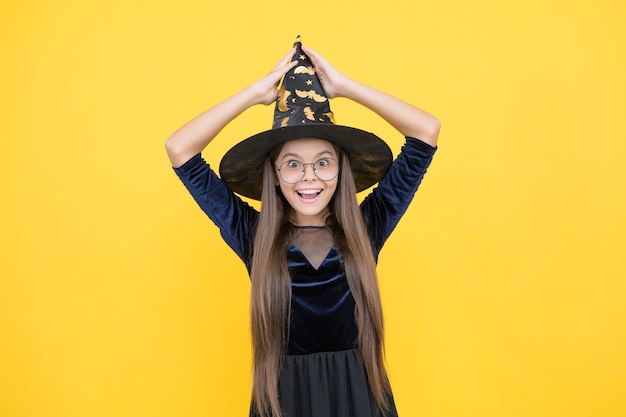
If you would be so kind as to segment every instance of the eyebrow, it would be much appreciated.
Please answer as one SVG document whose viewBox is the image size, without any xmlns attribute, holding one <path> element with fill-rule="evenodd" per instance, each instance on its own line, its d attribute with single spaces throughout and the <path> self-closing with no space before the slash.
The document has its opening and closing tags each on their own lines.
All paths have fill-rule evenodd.
<svg viewBox="0 0 626 417">
<path fill-rule="evenodd" d="M 299 159 L 303 159 L 300 155 L 293 153 L 286 153 L 281 159 L 281 161 L 288 157 L 298 158 Z M 335 157 L 334 156 L 332 152 L 328 150 L 326 150 L 319 152 L 315 157 L 316 159 L 320 157 L 325 154 L 329 154 L 331 157 Z"/>
</svg>

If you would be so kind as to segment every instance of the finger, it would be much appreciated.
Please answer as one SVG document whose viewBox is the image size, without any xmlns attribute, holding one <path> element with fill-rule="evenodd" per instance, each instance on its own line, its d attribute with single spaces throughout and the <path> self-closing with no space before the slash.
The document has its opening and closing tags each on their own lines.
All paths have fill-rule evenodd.
<svg viewBox="0 0 626 417">
<path fill-rule="evenodd" d="M 282 81 L 282 77 L 283 77 L 292 69 L 298 64 L 298 61 L 296 60 L 290 62 L 284 66 L 279 70 L 282 75 L 281 78 L 281 83 Z"/>
<path fill-rule="evenodd" d="M 284 66 L 289 63 L 291 59 L 294 56 L 296 48 L 294 47 L 276 64 L 274 69 L 277 69 Z"/>
<path fill-rule="evenodd" d="M 294 67 L 295 67 L 298 62 L 299 61 L 292 61 L 283 65 L 275 67 L 271 72 L 273 74 L 277 74 L 281 77 L 289 71 Z"/>
<path fill-rule="evenodd" d="M 270 75 L 272 75 L 278 77 L 278 78 L 275 83 L 276 87 L 279 88 L 283 81 L 285 74 L 293 68 L 298 63 L 297 59 L 282 66 L 275 68 Z"/>
<path fill-rule="evenodd" d="M 304 45 L 302 45 L 302 50 L 306 53 L 304 54 L 308 55 L 312 62 L 314 63 L 320 60 L 320 55 L 314 50 Z"/>
</svg>

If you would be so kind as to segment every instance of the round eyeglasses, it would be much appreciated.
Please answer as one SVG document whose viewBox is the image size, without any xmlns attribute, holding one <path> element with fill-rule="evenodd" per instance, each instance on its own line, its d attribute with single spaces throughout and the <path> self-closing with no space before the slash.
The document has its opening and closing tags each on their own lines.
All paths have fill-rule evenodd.
<svg viewBox="0 0 626 417">
<path fill-rule="evenodd" d="M 303 179 L 305 175 L 305 170 L 307 165 L 311 166 L 316 177 L 323 181 L 328 181 L 333 179 L 339 174 L 339 166 L 338 161 L 332 158 L 322 158 L 312 163 L 306 163 L 296 160 L 289 160 L 282 163 L 277 170 L 282 180 L 288 183 L 293 184 L 297 183 Z"/>
</svg>

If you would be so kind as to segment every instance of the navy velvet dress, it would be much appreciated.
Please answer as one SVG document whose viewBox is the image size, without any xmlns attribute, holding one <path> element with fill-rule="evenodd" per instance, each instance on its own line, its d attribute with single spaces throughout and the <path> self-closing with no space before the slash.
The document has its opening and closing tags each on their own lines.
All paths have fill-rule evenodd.
<svg viewBox="0 0 626 417">
<path fill-rule="evenodd" d="M 289 245 L 287 260 L 292 282 L 291 318 L 287 352 L 279 381 L 281 403 L 285 417 L 390 417 L 397 416 L 393 398 L 389 398 L 390 409 L 384 413 L 378 408 L 370 390 L 362 360 L 356 345 L 357 329 L 354 314 L 354 303 L 343 268 L 342 258 L 336 247 L 332 247 L 322 262 L 316 269 L 296 245 Z M 360 205 L 376 260 L 383 245 L 408 207 L 431 161 L 436 149 L 417 139 L 406 137 L 406 141 L 388 173 Z M 198 154 L 175 171 L 200 207 L 219 228 L 222 237 L 243 261 L 249 272 L 255 226 L 259 213 L 230 190 Z M 252 409 L 249 416 L 256 416 Z"/>
</svg>

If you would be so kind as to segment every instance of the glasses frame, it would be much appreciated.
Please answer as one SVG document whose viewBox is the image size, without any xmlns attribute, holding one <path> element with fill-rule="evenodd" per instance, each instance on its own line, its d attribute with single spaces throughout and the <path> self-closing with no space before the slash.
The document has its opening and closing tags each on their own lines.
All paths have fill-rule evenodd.
<svg viewBox="0 0 626 417">
<path fill-rule="evenodd" d="M 286 183 L 291 184 L 295 184 L 303 180 L 306 174 L 306 166 L 310 165 L 316 178 L 322 181 L 330 181 L 336 178 L 339 174 L 339 161 L 332 157 L 323 157 L 311 163 L 305 163 L 300 161 L 296 159 L 292 159 L 284 162 L 278 167 L 276 169 L 280 178 Z M 282 166 L 289 163 L 295 161 L 299 162 L 302 166 L 302 173 L 299 179 L 294 182 L 288 181 L 282 176 L 281 169 Z M 334 160 L 337 164 L 337 170 L 336 174 L 332 177 L 328 179 L 323 179 L 318 176 L 317 171 L 316 164 L 323 160 Z"/>
</svg>

